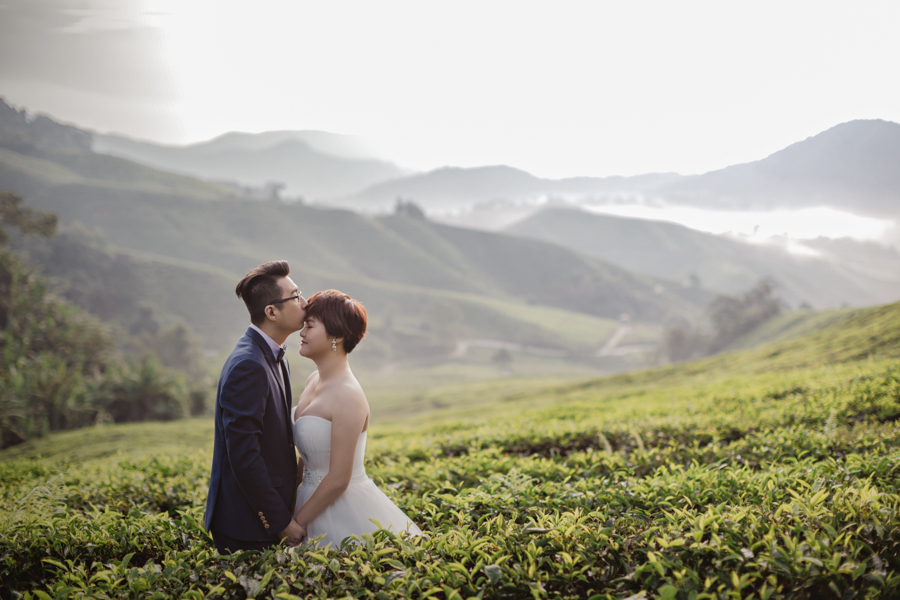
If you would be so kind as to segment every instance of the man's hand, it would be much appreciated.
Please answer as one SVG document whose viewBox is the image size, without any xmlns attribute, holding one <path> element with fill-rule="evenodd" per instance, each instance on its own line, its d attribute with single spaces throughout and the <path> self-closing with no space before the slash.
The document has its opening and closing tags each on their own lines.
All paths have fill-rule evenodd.
<svg viewBox="0 0 900 600">
<path fill-rule="evenodd" d="M 280 538 L 284 541 L 287 546 L 294 547 L 299 545 L 307 535 L 306 529 L 294 520 L 292 519 L 284 530 L 279 533 Z"/>
</svg>

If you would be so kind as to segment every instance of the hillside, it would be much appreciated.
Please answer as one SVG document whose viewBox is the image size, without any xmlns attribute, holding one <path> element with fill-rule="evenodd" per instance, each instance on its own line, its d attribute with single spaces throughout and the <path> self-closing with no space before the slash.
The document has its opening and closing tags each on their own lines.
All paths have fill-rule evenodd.
<svg viewBox="0 0 900 600">
<path fill-rule="evenodd" d="M 456 394 L 460 402 L 400 422 L 376 421 L 370 429 L 365 472 L 426 534 L 416 538 L 380 531 L 343 546 L 218 556 L 201 526 L 208 485 L 213 430 L 210 420 L 99 426 L 58 435 L 0 452 L 0 548 L 5 559 L 0 586 L 14 594 L 59 598 L 78 588 L 115 598 L 137 588 L 168 596 L 284 597 L 309 595 L 393 598 L 424 597 L 592 598 L 618 600 L 739 597 L 768 599 L 895 598 L 900 592 L 900 503 L 898 382 L 900 378 L 900 303 L 859 311 L 810 335 L 704 361 L 563 385 L 499 386 L 492 396 Z"/>
<path fill-rule="evenodd" d="M 658 279 L 642 278 L 629 272 L 569 251 L 556 245 L 519 239 L 509 236 L 454 227 L 402 217 L 393 216 L 379 219 L 380 223 L 417 247 L 417 254 L 431 256 L 465 273 L 466 280 L 496 285 L 506 293 L 531 305 L 543 304 L 608 318 L 616 318 L 622 313 L 629 313 L 638 320 L 660 322 L 672 313 L 689 314 L 712 297 L 704 289 L 690 289 Z"/>
<path fill-rule="evenodd" d="M 185 146 L 166 146 L 134 140 L 120 136 L 94 134 L 92 147 L 95 152 L 124 158 L 156 168 L 210 180 L 228 181 L 253 186 L 263 186 L 271 181 L 286 184 L 286 194 L 314 200 L 351 193 L 378 182 L 407 175 L 406 171 L 388 162 L 366 156 L 365 147 L 355 138 L 314 131 L 286 131 L 255 134 L 230 133 L 206 142 Z"/>
<path fill-rule="evenodd" d="M 167 197 L 181 197 L 202 200 L 213 200 L 236 197 L 234 193 L 224 187 L 192 178 L 158 170 L 114 157 L 95 154 L 91 150 L 91 134 L 72 126 L 60 124 L 42 115 L 33 118 L 23 110 L 16 110 L 0 98 L 0 188 L 22 194 L 26 190 L 59 186 L 94 186 L 103 189 L 103 195 L 113 194 L 117 191 L 143 193 Z"/>
<path fill-rule="evenodd" d="M 576 209 L 555 208 L 543 210 L 505 229 L 507 233 L 558 244 L 634 272 L 686 282 L 694 278 L 704 287 L 721 293 L 734 294 L 745 291 L 761 278 L 770 277 L 776 280 L 778 295 L 795 307 L 804 302 L 816 308 L 835 307 L 845 304 L 856 306 L 900 300 L 900 256 L 884 248 L 821 240 L 813 244 L 823 252 L 823 258 L 793 255 L 781 248 L 749 244 L 737 240 L 693 230 L 677 224 L 596 214 Z M 880 256 L 880 263 L 873 263 L 872 255 Z"/>
<path fill-rule="evenodd" d="M 128 255 L 138 270 L 159 273 L 151 279 L 161 287 L 141 300 L 163 314 L 183 317 L 207 340 L 233 339 L 243 329 L 244 319 L 223 320 L 241 307 L 233 295 L 233 282 L 255 265 L 277 257 L 291 261 L 295 279 L 306 292 L 335 286 L 362 299 L 370 307 L 376 329 L 387 312 L 393 313 L 398 335 L 393 347 L 397 356 L 438 355 L 452 351 L 455 336 L 468 335 L 555 348 L 584 349 L 601 346 L 613 320 L 626 311 L 635 319 L 657 323 L 673 315 L 695 316 L 712 296 L 707 292 L 632 273 L 550 244 L 496 234 L 470 232 L 403 217 L 375 219 L 342 210 L 327 210 L 298 203 L 254 202 L 235 196 L 219 186 L 143 166 L 118 158 L 85 151 L 26 153 L 0 148 L 0 186 L 24 196 L 30 205 L 56 212 L 66 228 L 78 223 L 109 244 L 108 253 Z M 449 335 L 434 330 L 427 316 L 436 302 L 465 317 L 464 328 Z M 179 300 L 193 295 L 211 300 L 207 308 Z M 24 113 L 13 112 L 12 117 L 28 125 Z M 377 330 L 369 347 L 379 347 Z"/>
<path fill-rule="evenodd" d="M 752 377 L 770 373 L 782 373 L 860 363 L 866 361 L 897 361 L 900 357 L 900 303 L 822 315 L 806 323 L 811 331 L 802 334 L 804 323 L 798 323 L 795 337 L 785 332 L 786 339 L 746 349 L 722 354 L 696 361 L 652 369 L 633 374 L 615 375 L 602 380 L 596 380 L 593 385 L 639 382 L 655 385 L 669 385 L 695 378 L 706 378 L 713 373 L 725 378 L 734 375 Z M 768 333 L 777 339 L 780 334 Z"/>
<path fill-rule="evenodd" d="M 545 407 L 555 418 L 566 419 L 565 401 L 584 402 L 594 411 L 606 410 L 605 399 L 618 399 L 622 410 L 645 415 L 645 400 L 664 400 L 671 390 L 683 390 L 688 401 L 697 390 L 724 386 L 729 394 L 745 385 L 751 387 L 782 386 L 785 379 L 804 381 L 803 386 L 809 385 L 809 369 L 817 369 L 830 376 L 842 370 L 851 373 L 861 364 L 873 365 L 900 361 L 900 303 L 868 308 L 815 312 L 801 311 L 781 315 L 736 341 L 722 354 L 695 361 L 576 381 L 551 381 L 503 380 L 490 384 L 485 383 L 435 387 L 403 401 L 384 406 L 373 403 L 373 414 L 380 425 L 415 423 L 422 426 L 457 420 L 467 423 L 484 423 L 508 414 L 511 405 L 520 410 Z M 884 401 L 896 403 L 896 397 Z"/>
<path fill-rule="evenodd" d="M 778 318 L 780 322 L 768 332 L 757 332 L 756 347 L 733 350 L 707 359 L 603 377 L 563 382 L 521 379 L 459 384 L 430 390 L 425 397 L 411 400 L 405 405 L 381 407 L 377 401 L 372 404 L 373 416 L 380 429 L 411 425 L 441 428 L 438 424 L 460 420 L 471 423 L 483 423 L 509 412 L 510 405 L 526 408 L 550 407 L 565 399 L 581 402 L 598 394 L 624 399 L 662 393 L 669 388 L 714 385 L 737 378 L 764 381 L 770 376 L 781 377 L 796 372 L 800 378 L 805 369 L 839 369 L 843 365 L 900 361 L 900 302 L 878 307 L 822 313 L 792 313 Z M 157 425 L 147 423 L 110 427 L 98 431 L 82 430 L 55 434 L 0 451 L 0 460 L 40 456 L 51 460 L 86 459 L 105 456 L 117 452 L 123 440 L 132 440 L 134 435 L 145 436 L 145 443 L 152 447 L 186 445 L 193 448 L 211 444 L 212 422 L 205 419 L 162 426 L 180 431 L 177 443 Z M 630 402 L 629 409 L 639 409 L 641 405 Z M 146 450 L 138 448 L 133 451 L 139 455 Z M 646 390 L 635 396 L 636 389 Z"/>
</svg>

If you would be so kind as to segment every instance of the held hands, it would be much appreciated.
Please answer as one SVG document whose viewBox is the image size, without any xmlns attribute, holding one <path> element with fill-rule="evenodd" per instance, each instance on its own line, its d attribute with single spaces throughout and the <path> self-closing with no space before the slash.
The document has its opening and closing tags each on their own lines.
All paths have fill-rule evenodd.
<svg viewBox="0 0 900 600">
<path fill-rule="evenodd" d="M 293 547 L 297 547 L 307 536 L 307 532 L 305 527 L 301 525 L 296 521 L 292 519 L 286 528 L 279 533 L 280 538 L 284 541 L 286 546 Z"/>
<path fill-rule="evenodd" d="M 300 545 L 307 536 L 306 528 L 298 523 L 295 519 L 292 519 L 286 528 L 279 534 L 287 546 L 292 547 L 296 547 Z M 297 487 L 302 482 L 304 467 L 304 463 L 302 458 L 298 458 Z M 294 497 L 291 502 L 293 506 L 296 499 L 297 488 L 295 488 Z"/>
</svg>

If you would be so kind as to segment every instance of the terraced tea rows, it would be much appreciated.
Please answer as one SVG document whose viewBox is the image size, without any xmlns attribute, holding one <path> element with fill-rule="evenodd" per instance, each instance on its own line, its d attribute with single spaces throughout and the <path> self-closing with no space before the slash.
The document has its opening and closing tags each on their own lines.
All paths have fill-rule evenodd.
<svg viewBox="0 0 900 600">
<path fill-rule="evenodd" d="M 898 428 L 894 420 L 900 413 L 900 361 L 884 360 L 766 374 L 709 377 L 669 386 L 654 383 L 652 377 L 630 381 L 602 380 L 587 385 L 536 392 L 555 395 L 555 404 L 477 426 L 458 423 L 371 436 L 367 471 L 426 532 L 421 539 L 402 539 L 386 531 L 341 549 L 285 551 L 219 558 L 200 527 L 210 452 L 170 453 L 144 459 L 113 457 L 76 464 L 21 459 L 2 464 L 1 585 L 6 595 L 30 597 L 199 597 L 545 598 L 890 598 L 900 593 L 900 518 Z"/>
</svg>

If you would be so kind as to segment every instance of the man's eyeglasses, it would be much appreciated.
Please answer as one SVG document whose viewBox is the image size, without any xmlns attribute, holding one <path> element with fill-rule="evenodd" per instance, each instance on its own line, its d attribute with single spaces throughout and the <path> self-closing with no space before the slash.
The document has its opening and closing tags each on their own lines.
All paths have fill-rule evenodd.
<svg viewBox="0 0 900 600">
<path fill-rule="evenodd" d="M 299 304 L 302 292 L 299 292 L 295 295 L 290 297 L 277 300 L 270 303 L 270 305 L 275 305 L 290 301 L 291 300 L 296 300 Z"/>
</svg>

